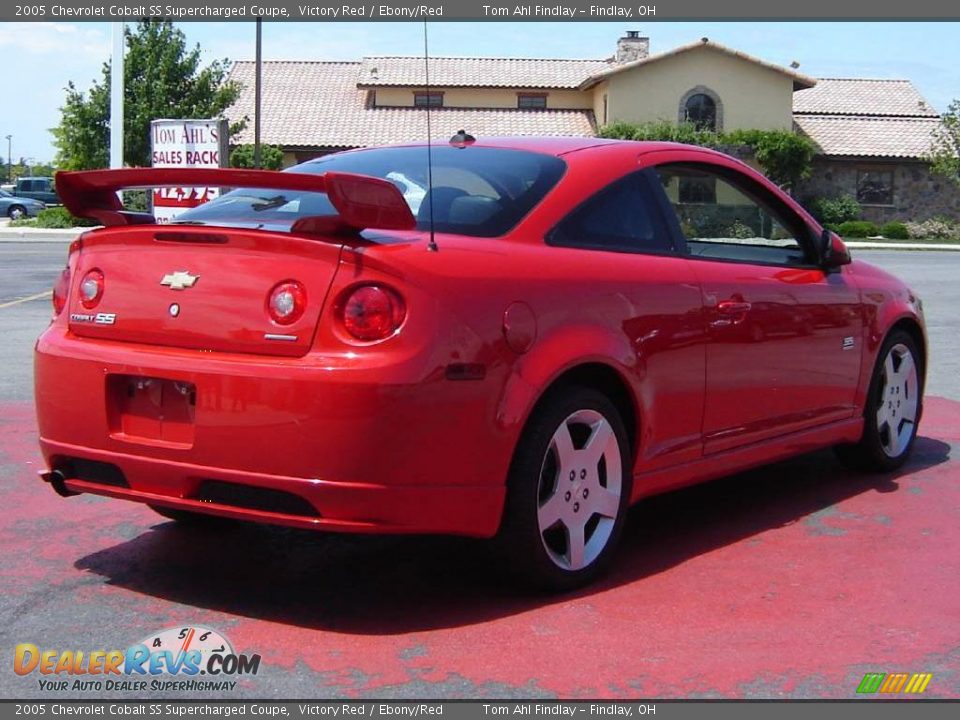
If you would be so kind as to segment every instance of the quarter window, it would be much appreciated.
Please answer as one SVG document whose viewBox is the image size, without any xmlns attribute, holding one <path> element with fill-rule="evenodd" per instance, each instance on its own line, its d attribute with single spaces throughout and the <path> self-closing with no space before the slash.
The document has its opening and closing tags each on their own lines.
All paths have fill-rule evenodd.
<svg viewBox="0 0 960 720">
<path fill-rule="evenodd" d="M 656 168 L 661 184 L 674 211 L 690 255 L 707 258 L 767 264 L 802 264 L 806 262 L 805 244 L 808 231 L 805 224 L 785 207 L 778 207 L 776 198 L 766 198 L 766 190 L 721 169 L 695 165 L 669 165 Z"/>
</svg>

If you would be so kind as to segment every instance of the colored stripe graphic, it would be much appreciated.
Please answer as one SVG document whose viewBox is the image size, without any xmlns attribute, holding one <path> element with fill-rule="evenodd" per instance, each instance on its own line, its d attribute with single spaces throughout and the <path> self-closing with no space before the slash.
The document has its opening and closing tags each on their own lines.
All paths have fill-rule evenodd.
<svg viewBox="0 0 960 720">
<path fill-rule="evenodd" d="M 880 693 L 899 693 L 909 677 L 907 673 L 890 673 L 880 688 Z"/>
<path fill-rule="evenodd" d="M 866 694 L 871 694 L 877 692 L 885 676 L 885 673 L 866 673 L 856 691 L 857 693 Z"/>
<path fill-rule="evenodd" d="M 914 673 L 905 687 L 904 692 L 916 694 L 923 693 L 932 678 L 932 673 Z"/>
</svg>

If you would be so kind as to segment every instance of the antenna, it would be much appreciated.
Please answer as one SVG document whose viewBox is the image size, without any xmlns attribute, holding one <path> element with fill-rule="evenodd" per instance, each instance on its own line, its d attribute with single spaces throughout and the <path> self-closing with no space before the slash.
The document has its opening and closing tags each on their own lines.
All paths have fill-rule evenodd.
<svg viewBox="0 0 960 720">
<path fill-rule="evenodd" d="M 433 181 L 432 174 L 432 139 L 430 109 L 431 103 L 428 40 L 427 22 L 424 18 L 423 26 L 426 105 L 427 145 L 427 156 L 428 170 L 426 199 L 429 203 L 429 240 L 427 248 L 429 252 L 438 252 L 438 247 L 435 240 L 434 219 L 434 200 L 432 196 Z"/>
</svg>

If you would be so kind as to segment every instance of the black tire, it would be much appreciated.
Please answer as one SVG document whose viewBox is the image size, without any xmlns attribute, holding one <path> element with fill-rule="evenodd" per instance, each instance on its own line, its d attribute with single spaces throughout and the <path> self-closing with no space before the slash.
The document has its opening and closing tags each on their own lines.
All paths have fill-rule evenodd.
<svg viewBox="0 0 960 720">
<path fill-rule="evenodd" d="M 209 525 L 226 524 L 232 522 L 230 519 L 219 516 L 176 509 L 163 506 L 150 504 L 149 506 L 153 511 L 166 518 L 185 525 Z"/>
<path fill-rule="evenodd" d="M 924 369 L 922 356 L 912 336 L 901 330 L 894 330 L 885 340 L 880 349 L 869 387 L 864 412 L 864 432 L 858 443 L 838 446 L 834 449 L 838 457 L 846 467 L 867 472 L 889 472 L 903 466 L 912 452 L 922 411 Z M 908 353 L 916 372 L 911 380 L 889 382 L 886 367 L 904 368 L 904 353 Z M 915 402 L 915 411 L 906 413 L 901 409 Z M 880 414 L 891 416 L 891 421 L 881 421 Z M 913 414 L 912 422 L 906 419 L 908 414 Z M 889 356 L 892 365 L 886 365 Z"/>
<path fill-rule="evenodd" d="M 519 442 L 507 481 L 507 498 L 497 543 L 508 567 L 521 582 L 540 590 L 563 591 L 590 583 L 608 568 L 622 531 L 632 486 L 632 474 L 630 445 L 623 421 L 613 403 L 599 391 L 579 386 L 567 386 L 552 393 L 541 402 L 530 418 Z M 541 530 L 541 520 L 558 509 L 562 514 L 545 530 Z M 562 427 L 571 441 L 569 446 L 555 440 Z M 596 459 L 602 446 L 591 444 L 592 453 L 587 450 L 587 440 L 599 441 L 606 450 Z M 559 444 L 566 447 L 567 464 L 560 461 Z M 582 546 L 578 541 L 571 542 L 571 531 L 575 538 L 583 537 Z"/>
<path fill-rule="evenodd" d="M 28 217 L 27 211 L 23 206 L 17 205 L 13 205 L 8 208 L 7 215 L 11 220 L 21 218 Z"/>
</svg>

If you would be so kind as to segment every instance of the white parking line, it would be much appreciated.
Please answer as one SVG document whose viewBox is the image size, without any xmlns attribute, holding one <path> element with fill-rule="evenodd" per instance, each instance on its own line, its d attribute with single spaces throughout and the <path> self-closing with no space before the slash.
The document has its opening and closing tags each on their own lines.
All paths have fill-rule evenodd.
<svg viewBox="0 0 960 720">
<path fill-rule="evenodd" d="M 21 304 L 44 298 L 48 298 L 52 295 L 52 291 L 49 290 L 44 292 L 0 304 L 0 309 L 2 309 Z"/>
</svg>

